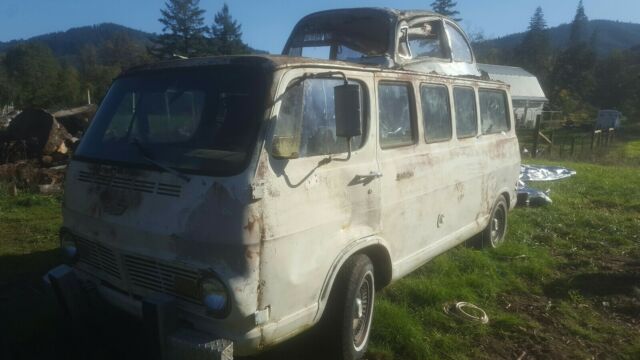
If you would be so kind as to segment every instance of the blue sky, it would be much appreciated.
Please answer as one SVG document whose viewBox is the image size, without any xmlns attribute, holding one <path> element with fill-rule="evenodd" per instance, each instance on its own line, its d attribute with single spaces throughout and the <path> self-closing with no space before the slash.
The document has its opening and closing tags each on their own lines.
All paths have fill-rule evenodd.
<svg viewBox="0 0 640 360">
<path fill-rule="evenodd" d="M 164 1 L 160 0 L 0 0 L 0 41 L 26 38 L 45 33 L 65 30 L 69 28 L 106 22 L 112 22 L 150 32 L 160 32 L 162 28 L 158 20 Z M 289 33 L 299 18 L 313 11 L 335 8 L 374 6 L 383 6 L 404 9 L 428 9 L 433 0 L 227 0 L 232 14 L 242 25 L 245 41 L 252 47 L 275 53 L 280 52 Z M 462 26 L 469 32 L 483 32 L 486 37 L 495 37 L 525 30 L 529 19 L 538 5 L 542 6 L 550 27 L 572 20 L 578 0 L 458 0 L 458 8 L 463 18 Z M 592 19 L 606 19 L 640 23 L 640 0 L 584 0 L 587 15 Z M 222 7 L 223 0 L 200 0 L 200 6 L 206 10 L 206 24 L 212 23 L 214 14 Z"/>
</svg>

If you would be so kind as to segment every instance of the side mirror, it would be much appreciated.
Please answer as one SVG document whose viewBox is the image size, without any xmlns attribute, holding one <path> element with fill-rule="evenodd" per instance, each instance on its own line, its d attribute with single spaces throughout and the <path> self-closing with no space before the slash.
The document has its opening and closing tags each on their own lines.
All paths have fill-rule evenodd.
<svg viewBox="0 0 640 360">
<path fill-rule="evenodd" d="M 334 97 L 336 128 L 336 136 L 348 138 L 356 137 L 362 135 L 362 125 L 361 121 L 362 117 L 360 85 L 355 84 L 345 84 L 334 87 Z"/>
<path fill-rule="evenodd" d="M 289 136 L 274 136 L 272 140 L 272 150 L 271 152 L 274 157 L 280 159 L 294 159 L 299 157 L 300 139 L 299 137 Z"/>
</svg>

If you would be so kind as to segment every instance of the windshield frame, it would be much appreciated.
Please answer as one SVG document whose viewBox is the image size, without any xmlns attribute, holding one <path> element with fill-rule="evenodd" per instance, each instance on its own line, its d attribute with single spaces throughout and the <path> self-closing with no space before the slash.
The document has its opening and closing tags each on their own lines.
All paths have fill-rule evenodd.
<svg viewBox="0 0 640 360">
<path fill-rule="evenodd" d="M 260 76 L 259 87 L 256 91 L 258 108 L 252 111 L 252 117 L 249 121 L 254 122 L 251 133 L 247 135 L 249 141 L 244 158 L 237 164 L 224 169 L 192 169 L 168 164 L 167 167 L 183 174 L 224 177 L 237 175 L 245 171 L 254 158 L 256 149 L 261 139 L 257 136 L 261 134 L 269 108 L 271 89 L 273 85 L 274 74 L 273 70 L 257 66 L 233 64 L 218 64 L 212 65 L 145 70 L 122 74 L 114 80 L 98 109 L 95 116 L 76 149 L 81 150 L 83 140 L 87 141 L 87 136 L 102 112 L 108 112 L 104 116 L 108 116 L 110 111 L 115 113 L 116 109 L 107 109 L 104 100 L 108 99 L 110 94 L 115 88 L 117 81 L 146 76 L 154 76 L 186 72 L 202 72 L 214 70 L 219 70 L 224 67 L 231 68 L 226 71 L 237 71 L 241 68 L 250 69 L 252 73 Z M 72 161 L 77 161 L 95 164 L 109 165 L 127 168 L 168 172 L 166 169 L 162 169 L 158 166 L 147 161 L 137 160 L 137 157 L 130 160 L 109 159 L 84 155 L 75 151 L 72 157 Z"/>
</svg>

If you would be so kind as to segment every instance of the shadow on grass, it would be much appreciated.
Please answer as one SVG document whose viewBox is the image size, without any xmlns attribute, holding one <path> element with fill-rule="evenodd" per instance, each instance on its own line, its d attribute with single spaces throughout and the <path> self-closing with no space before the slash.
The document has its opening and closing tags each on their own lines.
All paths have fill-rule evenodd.
<svg viewBox="0 0 640 360">
<path fill-rule="evenodd" d="M 112 307 L 96 298 L 91 302 L 93 315 L 86 328 L 81 330 L 75 329 L 70 325 L 58 307 L 53 292 L 43 283 L 43 277 L 46 272 L 60 263 L 58 249 L 22 255 L 12 255 L 0 256 L 0 360 L 35 359 L 148 359 L 151 355 L 145 335 L 145 328 L 142 322 Z M 325 337 L 316 329 L 312 329 L 283 344 L 276 346 L 259 356 L 240 358 L 246 360 L 295 360 L 299 359 L 322 360 L 334 358 L 323 344 Z"/>
<path fill-rule="evenodd" d="M 250 357 L 240 357 L 237 359 L 246 360 L 324 360 L 337 358 L 333 353 L 326 335 L 320 328 L 313 328 L 281 344 L 275 346 L 262 354 Z"/>
<path fill-rule="evenodd" d="M 578 290 L 582 295 L 589 296 L 600 296 L 623 295 L 633 296 L 638 286 L 640 286 L 640 273 L 606 273 L 601 272 L 597 273 L 587 273 L 558 279 L 548 284 L 545 288 L 545 294 L 550 297 L 561 298 L 568 297 L 571 290 Z"/>
<path fill-rule="evenodd" d="M 568 299 L 575 300 L 577 291 L 579 298 L 595 300 L 595 304 L 611 304 L 607 306 L 611 311 L 637 319 L 640 315 L 640 301 L 640 273 L 608 273 L 594 273 L 580 274 L 575 276 L 559 279 L 548 284 L 544 289 L 547 296 L 554 298 Z"/>
<path fill-rule="evenodd" d="M 146 351 L 141 340 L 142 325 L 130 317 L 104 304 L 96 304 L 95 317 L 83 332 L 79 332 L 70 326 L 58 307 L 53 292 L 43 283 L 43 276 L 50 269 L 60 263 L 58 249 L 22 255 L 6 255 L 0 257 L 0 352 L 0 358 L 9 360 L 30 359 L 144 359 Z"/>
</svg>

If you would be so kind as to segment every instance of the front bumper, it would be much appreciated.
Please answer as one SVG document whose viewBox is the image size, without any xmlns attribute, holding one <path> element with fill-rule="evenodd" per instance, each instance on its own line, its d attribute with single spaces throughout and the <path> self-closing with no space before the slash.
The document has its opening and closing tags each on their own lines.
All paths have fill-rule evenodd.
<svg viewBox="0 0 640 360">
<path fill-rule="evenodd" d="M 91 283 L 90 288 L 95 288 L 102 299 L 115 306 L 141 319 L 145 326 L 147 338 L 150 342 L 150 354 L 152 358 L 172 359 L 199 358 L 229 360 L 233 359 L 234 343 L 230 340 L 221 338 L 202 331 L 184 328 L 179 325 L 180 311 L 175 299 L 166 295 L 159 295 L 154 297 L 137 300 L 101 284 Z M 61 265 L 49 271 L 44 278 L 45 282 L 50 285 L 61 308 L 69 320 L 80 326 L 86 326 L 85 318 L 91 315 L 91 307 L 88 293 L 83 283 L 87 282 L 79 272 L 69 266 Z"/>
</svg>

